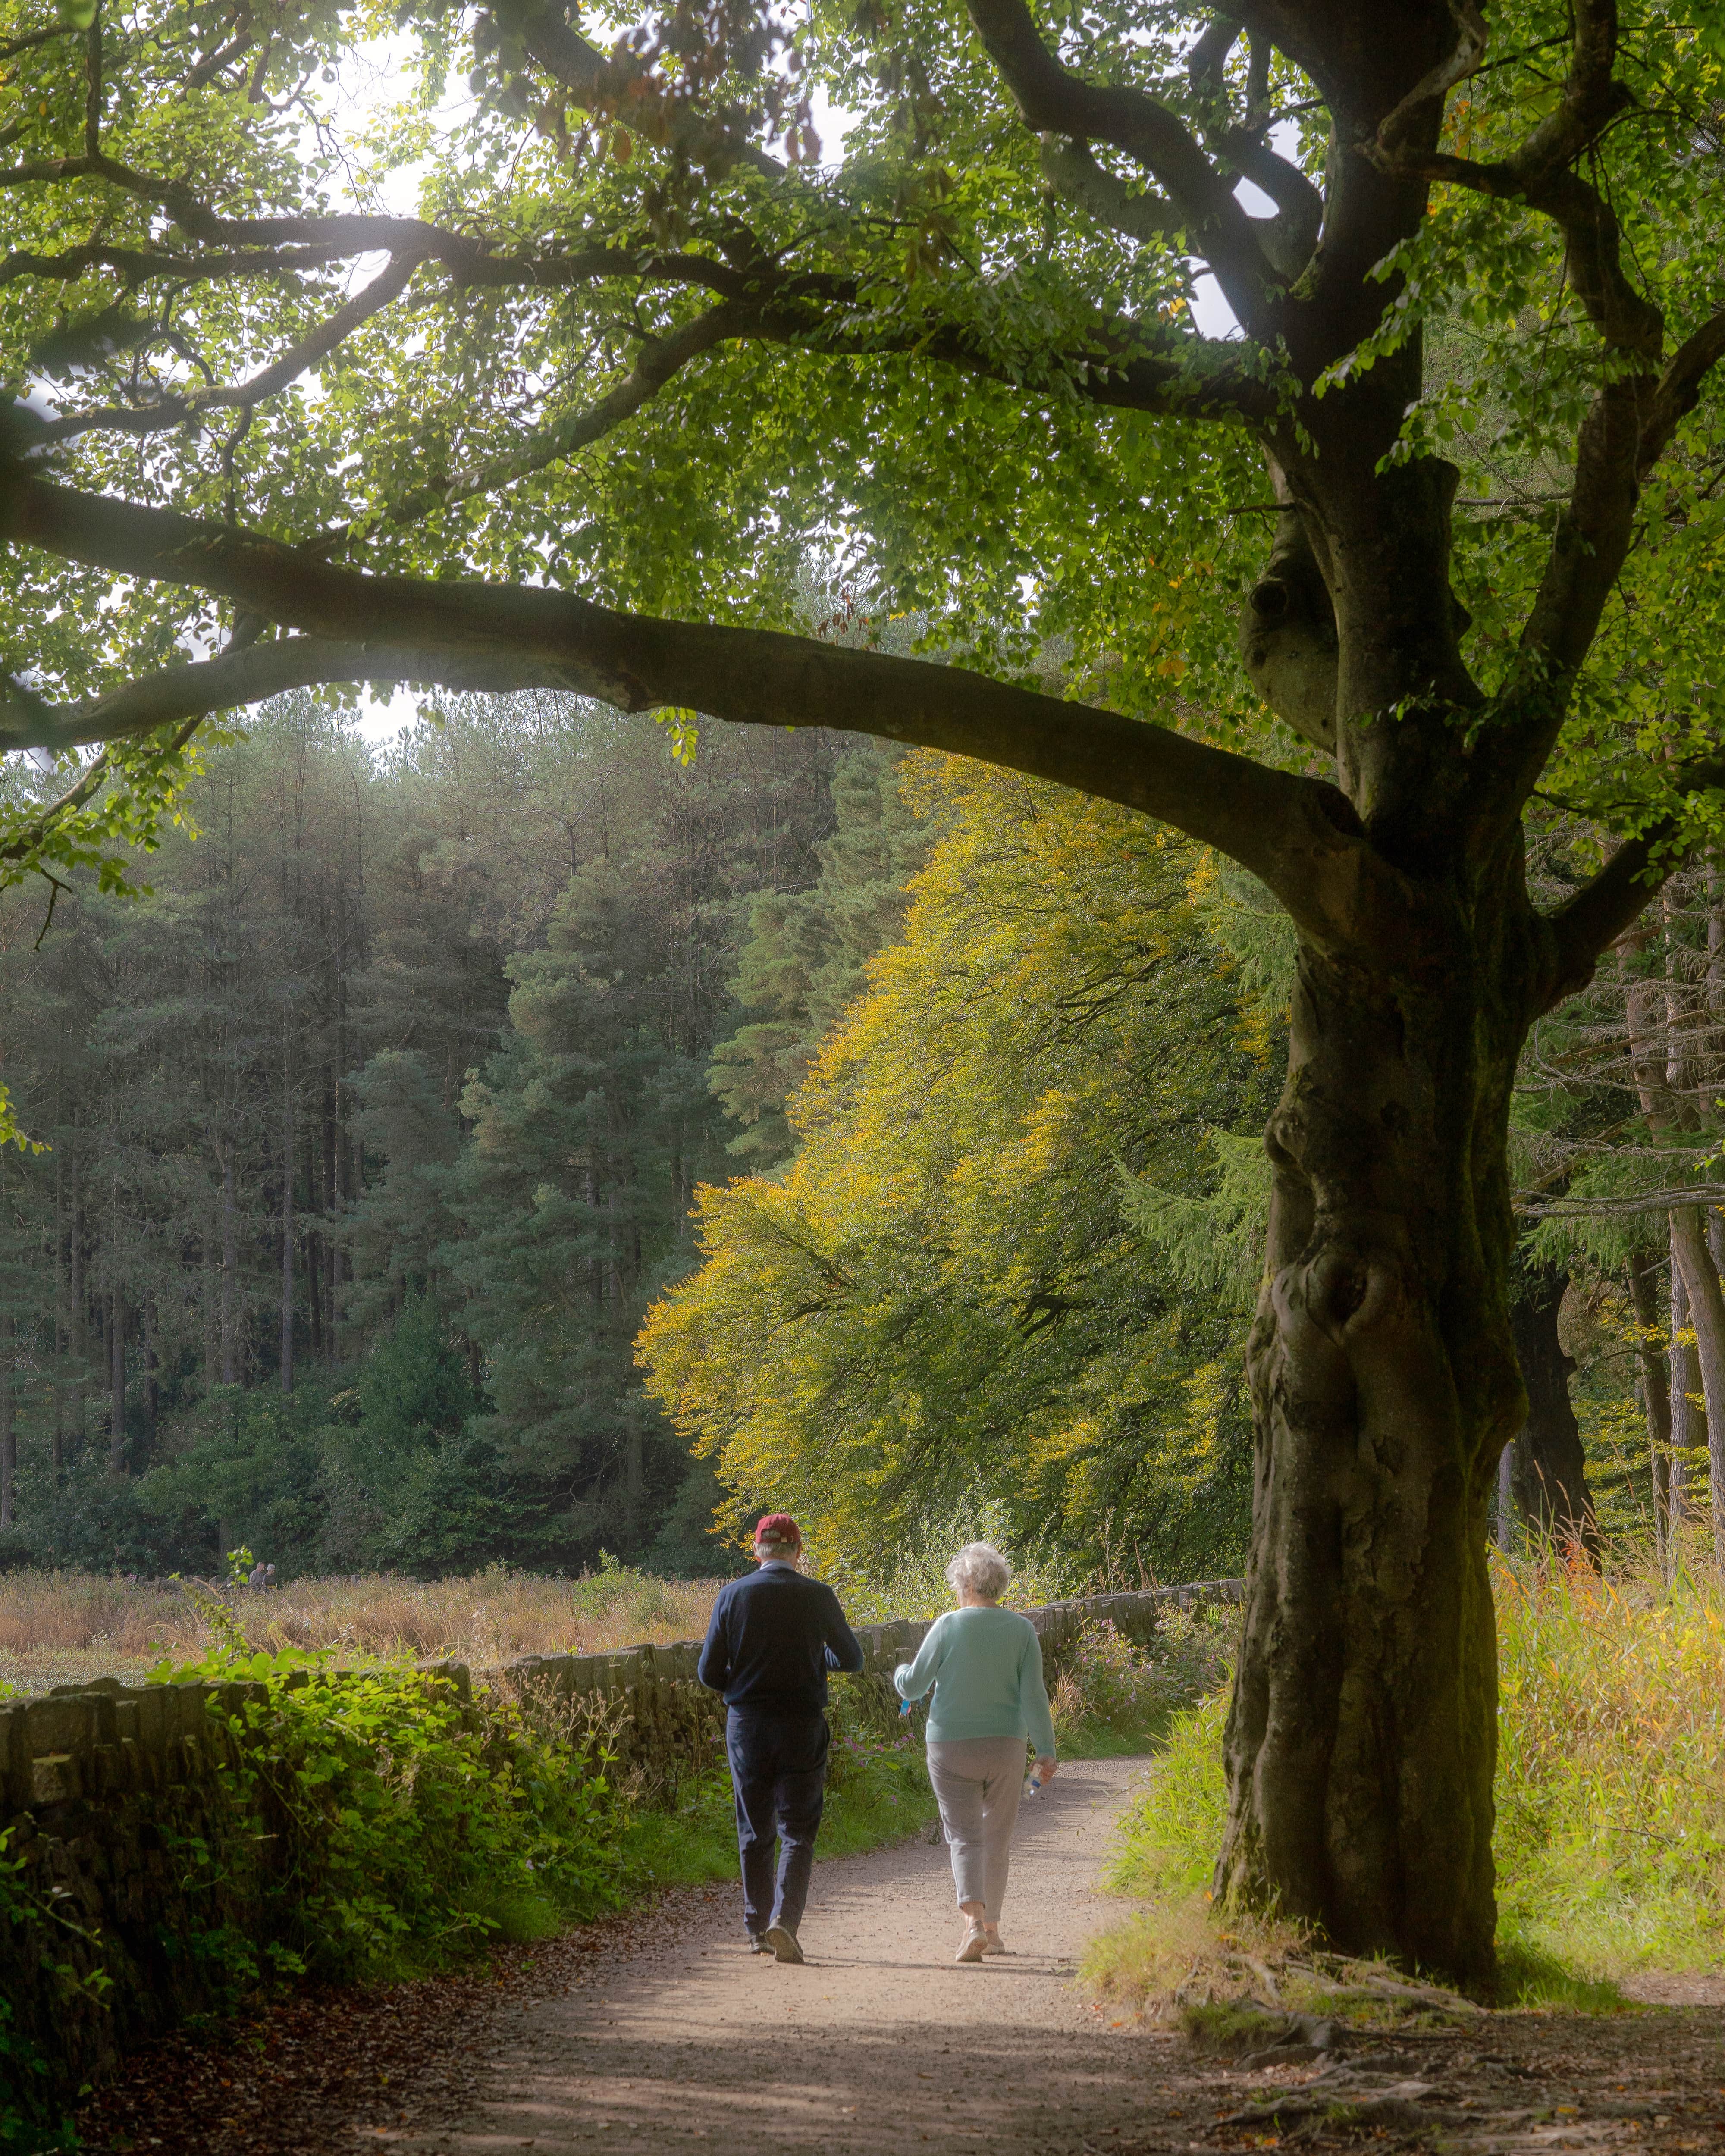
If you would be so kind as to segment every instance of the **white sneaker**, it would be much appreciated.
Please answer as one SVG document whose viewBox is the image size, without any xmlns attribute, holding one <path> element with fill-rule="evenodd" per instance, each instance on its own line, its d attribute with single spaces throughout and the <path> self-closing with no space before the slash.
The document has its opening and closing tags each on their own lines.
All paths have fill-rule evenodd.
<svg viewBox="0 0 1725 2156">
<path fill-rule="evenodd" d="M 802 1964 L 804 1958 L 795 1933 L 783 1924 L 775 1924 L 769 1927 L 762 1936 L 766 1947 L 773 1952 L 780 1963 Z"/>
<path fill-rule="evenodd" d="M 984 1955 L 995 1956 L 1004 1956 L 1009 1954 L 1010 1950 L 1006 1948 L 997 1930 L 985 1932 L 983 1952 Z"/>
<path fill-rule="evenodd" d="M 972 1922 L 955 1958 L 955 1962 L 960 1964 L 978 1963 L 982 1959 L 988 1948 L 988 1934 L 980 1922 Z"/>
</svg>

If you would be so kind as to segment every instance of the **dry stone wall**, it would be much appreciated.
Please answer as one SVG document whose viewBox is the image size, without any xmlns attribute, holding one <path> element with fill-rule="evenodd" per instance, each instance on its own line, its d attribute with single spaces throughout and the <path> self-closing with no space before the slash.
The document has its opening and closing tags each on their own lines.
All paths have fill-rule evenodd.
<svg viewBox="0 0 1725 2156">
<path fill-rule="evenodd" d="M 254 1810 L 239 1813 L 222 1770 L 236 1760 L 226 1724 L 245 1697 L 262 1697 L 261 1685 L 195 1683 L 128 1686 L 110 1678 L 0 1707 L 0 2077 L 8 2057 L 36 2055 L 63 2097 L 102 2074 L 129 2050 L 216 2004 L 211 1948 L 225 1938 L 254 1938 L 275 1838 L 259 1832 Z M 568 1702 L 573 1727 L 603 1727 L 622 1768 L 647 1794 L 665 1791 L 721 1757 L 723 1706 L 696 1680 L 698 1642 L 596 1656 L 524 1658 L 481 1677 Z M 1086 1625 L 1106 1621 L 1134 1641 L 1148 1642 L 1166 1606 L 1240 1599 L 1241 1582 L 1219 1581 L 1052 1604 L 1027 1612 L 1043 1639 L 1045 1663 L 1056 1672 Z M 890 1671 L 915 1653 L 928 1626 L 908 1621 L 857 1628 L 867 1656 L 855 1703 L 887 1719 L 897 1712 Z M 437 1666 L 461 1699 L 471 1699 L 474 1676 L 463 1665 Z"/>
</svg>

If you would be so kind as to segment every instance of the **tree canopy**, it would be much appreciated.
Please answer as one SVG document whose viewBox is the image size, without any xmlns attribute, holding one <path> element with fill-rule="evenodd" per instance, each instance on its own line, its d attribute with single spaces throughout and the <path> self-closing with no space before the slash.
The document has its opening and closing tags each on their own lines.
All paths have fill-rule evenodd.
<svg viewBox="0 0 1725 2156">
<path fill-rule="evenodd" d="M 652 1389 L 697 1449 L 713 1456 L 737 1510 L 771 1497 L 792 1505 L 822 1553 L 852 1568 L 884 1572 L 967 1500 L 993 1506 L 1023 1545 L 1046 1544 L 1101 1570 L 1117 1542 L 1165 1578 L 1243 1562 L 1248 1495 L 1241 1317 L 1253 1299 L 1262 1238 L 1261 1127 L 1281 1046 L 1280 1011 L 1240 1004 L 1235 965 L 1214 927 L 1215 868 L 1175 836 L 1108 805 L 964 762 L 912 758 L 901 783 L 940 836 L 912 886 L 904 933 L 871 964 L 868 988 L 828 1036 L 788 1111 L 801 1142 L 786 1168 L 701 1189 L 696 1215 L 706 1262 L 650 1312 L 639 1343 Z M 1218 1296 L 1213 1268 L 1155 1260 L 1179 1240 L 1170 1210 L 1207 1214 L 1216 1134 L 1250 1127 L 1260 1215 L 1244 1292 Z"/>
</svg>

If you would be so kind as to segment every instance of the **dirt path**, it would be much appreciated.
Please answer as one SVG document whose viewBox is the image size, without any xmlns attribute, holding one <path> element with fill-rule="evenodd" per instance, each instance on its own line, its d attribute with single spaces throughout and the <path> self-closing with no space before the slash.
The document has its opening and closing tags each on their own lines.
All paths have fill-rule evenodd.
<svg viewBox="0 0 1725 2156">
<path fill-rule="evenodd" d="M 877 2156 L 942 2144 L 980 2156 L 1249 2156 L 1287 2145 L 1339 2156 L 1419 2148 L 1466 2156 L 1725 2156 L 1725 2037 L 1717 1979 L 1651 1979 L 1636 1989 L 1669 2010 L 1602 2016 L 1483 2012 L 1461 2026 L 1351 2037 L 1343 2052 L 1247 2068 L 1197 2055 L 1183 2038 L 1097 2010 L 1071 1981 L 1083 1943 L 1123 1910 L 1096 1887 L 1110 1834 L 1142 1763 L 1075 1762 L 1024 1811 L 1004 1927 L 1014 1958 L 961 1969 L 945 1848 L 922 1842 L 817 1866 L 801 1969 L 747 1954 L 734 1888 L 688 1891 L 532 1949 L 504 1949 L 485 1971 L 367 1994 L 325 1989 L 282 2002 L 213 2049 L 183 2036 L 140 2058 L 81 2115 L 88 2150 L 166 2156 L 346 2156 L 383 2147 L 407 2156 L 503 2156 L 503 2152 L 725 2151 L 757 2156 Z"/>
<path fill-rule="evenodd" d="M 1104 1847 L 1142 1761 L 1073 1762 L 1023 1810 L 1002 1928 L 1011 1958 L 957 1968 L 951 1960 L 959 1937 L 945 1846 L 922 1841 L 819 1866 L 802 1934 L 808 1964 L 790 1968 L 746 1951 L 735 1895 L 693 1911 L 679 1938 L 655 1938 L 561 1997 L 504 2011 L 482 2102 L 450 2129 L 388 2137 L 399 2147 L 443 2154 L 531 2146 L 545 2152 L 716 2146 L 857 2156 L 952 2138 L 970 2152 L 1076 2149 L 1142 2123 L 1144 2068 L 1156 2046 L 1119 2038 L 1070 1982 L 1083 1943 L 1120 1908 L 1095 1891 Z"/>
</svg>

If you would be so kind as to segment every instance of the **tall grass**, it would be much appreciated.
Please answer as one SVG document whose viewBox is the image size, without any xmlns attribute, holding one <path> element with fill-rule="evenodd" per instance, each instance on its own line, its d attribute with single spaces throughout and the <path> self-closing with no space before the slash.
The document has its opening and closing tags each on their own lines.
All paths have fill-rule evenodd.
<svg viewBox="0 0 1725 2156">
<path fill-rule="evenodd" d="M 1497 1572 L 1502 1694 L 1497 1848 L 1503 1934 L 1594 1974 L 1617 1976 L 1644 1967 L 1697 1969 L 1725 1959 L 1725 1610 L 1717 1584 L 1686 1579 L 1669 1592 L 1646 1570 L 1626 1569 L 1603 1578 L 1584 1570 L 1501 1564 Z"/>
<path fill-rule="evenodd" d="M 1590 1987 L 1647 1969 L 1697 1969 L 1725 1963 L 1725 1608 L 1716 1584 L 1686 1579 L 1669 1590 L 1645 1569 L 1629 1565 L 1604 1576 L 1563 1564 L 1494 1561 L 1502 1695 L 1496 1841 L 1502 1953 L 1512 1994 L 1582 2001 Z M 1220 1748 L 1228 1694 L 1221 1686 L 1171 1723 L 1145 1794 L 1124 1821 L 1109 1883 L 1150 1906 L 1097 1943 L 1089 1962 L 1092 1981 L 1140 2000 L 1172 1986 L 1179 1971 L 1209 1958 L 1219 1967 L 1233 1951 L 1249 1989 L 1266 1954 L 1299 1949 L 1287 1928 L 1239 1923 L 1204 1907 L 1226 1810 Z"/>
<path fill-rule="evenodd" d="M 357 1579 L 305 1579 L 264 1594 L 241 1591 L 230 1599 L 248 1646 L 259 1651 L 329 1649 L 355 1661 L 459 1660 L 484 1669 L 526 1654 L 591 1653 L 701 1636 L 719 1583 L 666 1581 L 617 1566 L 572 1581 L 538 1578 L 495 1567 L 476 1576 L 420 1584 L 386 1575 Z M 17 1571 L 0 1574 L 0 1677 L 24 1687 L 100 1673 L 141 1672 L 163 1657 L 195 1658 L 212 1645 L 198 1592 L 65 1572 Z"/>
</svg>

